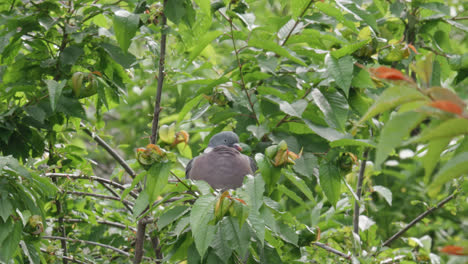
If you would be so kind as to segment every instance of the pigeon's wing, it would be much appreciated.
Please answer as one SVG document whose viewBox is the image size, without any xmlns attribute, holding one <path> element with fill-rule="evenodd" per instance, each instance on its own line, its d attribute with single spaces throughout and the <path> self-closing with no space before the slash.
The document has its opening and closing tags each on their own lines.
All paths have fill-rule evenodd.
<svg viewBox="0 0 468 264">
<path fill-rule="evenodd" d="M 250 167 L 252 171 L 253 174 L 255 174 L 255 172 L 256 172 L 258 168 L 257 167 L 256 162 L 253 158 L 249 157 Z"/>
<path fill-rule="evenodd" d="M 186 179 L 189 179 L 190 172 L 192 167 L 192 164 L 195 159 L 196 158 L 192 159 L 191 159 L 186 166 L 185 171 Z"/>
</svg>

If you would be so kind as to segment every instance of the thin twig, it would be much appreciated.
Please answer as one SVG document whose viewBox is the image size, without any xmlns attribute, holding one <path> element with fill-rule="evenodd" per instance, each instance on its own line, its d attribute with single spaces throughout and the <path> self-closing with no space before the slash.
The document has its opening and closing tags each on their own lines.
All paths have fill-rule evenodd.
<svg viewBox="0 0 468 264">
<path fill-rule="evenodd" d="M 70 238 L 65 237 L 51 236 L 44 236 L 41 238 L 52 240 L 56 240 L 67 241 L 77 243 L 83 243 L 97 246 L 109 249 L 113 251 L 128 257 L 130 256 L 130 254 L 126 252 L 115 247 L 109 245 L 96 242 L 92 241 L 83 240 Z"/>
<path fill-rule="evenodd" d="M 136 174 L 133 170 L 123 158 L 114 150 L 101 138 L 96 134 L 87 129 L 83 122 L 81 122 L 80 125 L 83 129 L 83 131 L 91 137 L 96 143 L 102 147 L 117 161 L 132 178 L 135 178 Z"/>
<path fill-rule="evenodd" d="M 97 220 L 97 223 L 111 226 L 123 229 L 128 229 L 134 232 L 136 232 L 136 228 L 122 224 L 117 222 L 113 222 L 105 220 Z M 89 222 L 83 219 L 70 219 L 64 218 L 63 221 L 69 223 L 77 223 L 84 222 L 88 223 Z M 58 219 L 54 219 L 54 221 L 58 221 Z"/>
<path fill-rule="evenodd" d="M 448 202 L 456 197 L 458 193 L 453 193 L 441 201 L 435 206 L 427 210 L 418 216 L 402 229 L 396 233 L 383 243 L 382 246 L 383 247 L 387 246 L 402 235 L 403 234 L 409 229 L 421 220 L 434 211 L 440 208 L 446 204 Z"/>
<path fill-rule="evenodd" d="M 167 36 L 166 33 L 167 27 L 166 29 L 167 19 L 163 12 L 161 18 L 161 32 L 160 49 L 160 53 L 158 74 L 157 91 L 155 101 L 155 106 L 153 115 L 152 126 L 152 132 L 150 140 L 152 145 L 157 142 L 157 133 L 159 126 L 159 117 L 161 110 L 161 96 L 164 82 L 165 72 L 165 66 L 166 44 L 166 40 Z M 164 0 L 163 7 L 164 9 L 168 0 Z"/>
<path fill-rule="evenodd" d="M 245 93 L 255 120 L 257 125 L 259 125 L 260 124 L 255 111 L 254 106 L 249 93 L 245 84 L 245 83 L 242 64 L 239 57 L 239 50 L 237 49 L 236 42 L 234 35 L 234 27 L 232 19 L 225 17 L 229 23 L 230 25 L 231 34 L 231 38 L 233 45 L 234 51 L 236 58 L 239 70 L 239 72 L 241 79 L 241 87 L 244 92 Z"/>
<path fill-rule="evenodd" d="M 81 175 L 62 173 L 45 173 L 44 175 L 47 177 L 54 178 L 59 177 L 66 178 L 79 179 L 83 179 L 94 180 L 99 182 L 102 184 L 107 184 L 122 190 L 123 190 L 127 189 L 122 185 L 114 181 L 100 177 L 96 176 L 91 176 Z M 138 194 L 132 191 L 129 193 L 132 197 L 137 198 Z"/>
<path fill-rule="evenodd" d="M 296 20 L 295 24 L 289 32 L 285 39 L 281 45 L 282 46 L 284 46 L 286 42 L 287 42 L 290 37 L 292 33 L 295 29 L 299 23 L 301 18 L 302 18 L 307 10 L 310 6 L 314 0 L 310 0 L 306 7 L 303 9 L 301 13 Z"/>
<path fill-rule="evenodd" d="M 74 191 L 68 191 L 66 192 L 67 194 L 83 196 L 89 196 L 104 199 L 119 201 L 121 200 L 119 197 L 112 196 L 99 194 L 91 193 L 80 192 Z M 126 200 L 122 200 L 122 204 L 123 203 L 128 205 L 132 207 L 134 206 L 134 203 Z M 131 209 L 130 207 L 130 211 L 132 211 Z"/>
<path fill-rule="evenodd" d="M 322 248 L 326 250 L 327 251 L 342 257 L 348 259 L 352 258 L 351 257 L 351 256 L 344 253 L 328 246 L 325 244 L 318 242 L 314 242 L 311 244 Z"/>
<path fill-rule="evenodd" d="M 59 258 L 65 259 L 65 260 L 80 264 L 85 264 L 85 262 L 80 261 L 76 259 L 73 257 L 66 256 L 62 256 L 58 254 L 55 254 L 55 252 L 50 252 L 45 249 L 41 248 L 40 251 L 49 255 L 52 255 Z M 88 263 L 90 263 L 89 261 Z"/>
<path fill-rule="evenodd" d="M 450 19 L 452 20 L 468 20 L 468 16 L 464 16 L 466 17 L 454 17 Z"/>
<path fill-rule="evenodd" d="M 188 185 L 179 178 L 176 174 L 171 171 L 170 172 L 175 178 L 176 176 L 177 181 L 182 184 L 187 188 L 188 192 L 192 194 L 193 196 L 198 197 L 198 195 L 194 192 L 191 190 L 191 186 Z"/>
<path fill-rule="evenodd" d="M 359 234 L 359 224 L 360 206 L 360 202 L 362 194 L 362 188 L 364 177 L 366 166 L 368 153 L 368 149 L 366 149 L 363 154 L 363 158 L 361 162 L 360 167 L 356 189 L 356 193 L 357 197 L 359 200 L 355 201 L 354 205 L 353 224 L 353 229 L 354 233 Z"/>
</svg>

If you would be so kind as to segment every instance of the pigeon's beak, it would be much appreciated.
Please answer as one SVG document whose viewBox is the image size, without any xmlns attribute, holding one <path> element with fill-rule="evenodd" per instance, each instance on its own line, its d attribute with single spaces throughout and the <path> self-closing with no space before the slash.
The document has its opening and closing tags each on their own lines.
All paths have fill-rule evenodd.
<svg viewBox="0 0 468 264">
<path fill-rule="evenodd" d="M 233 143 L 233 147 L 240 152 L 242 151 L 242 148 L 239 144 L 235 143 L 234 145 Z"/>
</svg>

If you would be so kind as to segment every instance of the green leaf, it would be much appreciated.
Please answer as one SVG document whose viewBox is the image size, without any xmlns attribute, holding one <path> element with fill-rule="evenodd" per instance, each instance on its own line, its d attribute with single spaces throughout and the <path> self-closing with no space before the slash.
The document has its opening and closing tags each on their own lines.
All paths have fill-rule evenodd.
<svg viewBox="0 0 468 264">
<path fill-rule="evenodd" d="M 441 159 L 441 154 L 442 152 L 452 139 L 452 138 L 448 137 L 447 138 L 443 138 L 435 140 L 432 140 L 428 143 L 427 148 L 427 152 L 422 159 L 422 164 L 424 168 L 425 172 L 424 181 L 426 184 L 429 183 L 432 173 Z"/>
<path fill-rule="evenodd" d="M 112 59 L 123 67 L 125 68 L 129 68 L 133 66 L 133 65 L 136 61 L 136 57 L 132 54 L 128 52 L 123 52 L 123 50 L 116 46 L 108 43 L 101 43 L 100 46 L 109 54 Z"/>
<path fill-rule="evenodd" d="M 468 152 L 464 152 L 458 155 L 457 155 L 451 159 L 445 164 L 442 167 L 439 171 L 434 177 L 434 179 L 428 188 L 428 193 L 431 197 L 435 197 L 437 195 L 441 188 L 445 183 L 462 175 L 468 173 Z"/>
<path fill-rule="evenodd" d="M 199 197 L 193 206 L 190 217 L 190 225 L 192 230 L 192 234 L 198 253 L 203 257 L 215 235 L 216 227 L 208 223 L 213 219 L 214 215 L 214 209 L 216 198 L 210 194 L 208 195 Z"/>
<path fill-rule="evenodd" d="M 57 112 L 60 112 L 65 114 L 69 116 L 77 117 L 82 119 L 86 119 L 86 115 L 85 110 L 84 110 L 82 105 L 78 99 L 64 96 L 61 96 L 58 102 L 57 108 Z"/>
<path fill-rule="evenodd" d="M 342 139 L 336 140 L 332 142 L 330 142 L 330 147 L 335 148 L 335 147 L 352 146 L 358 146 L 374 148 L 376 147 L 376 143 L 370 140 L 358 139 L 344 138 Z"/>
<path fill-rule="evenodd" d="M 171 0 L 170 2 L 169 0 L 165 6 L 164 13 L 170 21 L 171 20 L 174 24 L 178 25 L 181 19 L 186 13 L 186 9 L 184 4 L 184 0 Z"/>
<path fill-rule="evenodd" d="M 421 122 L 423 121 L 426 116 L 425 114 L 410 111 L 397 114 L 390 119 L 385 125 L 382 130 L 379 141 L 377 146 L 375 164 L 377 170 L 379 170 L 381 165 L 385 160 L 390 153 L 395 147 L 399 146 L 404 139 L 409 136 L 411 131 Z"/>
<path fill-rule="evenodd" d="M 302 179 L 298 177 L 294 174 L 288 171 L 284 171 L 284 173 L 285 177 L 293 183 L 309 200 L 314 202 L 315 204 L 316 202 L 312 192 L 303 179 Z"/>
<path fill-rule="evenodd" d="M 294 171 L 300 174 L 309 178 L 313 176 L 314 169 L 318 167 L 318 162 L 316 157 L 312 153 L 306 152 L 305 152 L 300 158 L 295 161 L 295 165 L 293 167 Z"/>
<path fill-rule="evenodd" d="M 13 207 L 11 203 L 7 198 L 8 197 L 2 197 L 0 200 L 0 216 L 3 220 L 5 223 L 13 212 Z"/>
<path fill-rule="evenodd" d="M 177 123 L 180 124 L 184 119 L 188 112 L 192 110 L 195 106 L 199 104 L 202 99 L 204 98 L 203 94 L 201 94 L 191 99 L 187 102 L 185 103 L 183 107 L 180 111 L 178 115 Z"/>
<path fill-rule="evenodd" d="M 121 196 L 121 200 L 123 200 L 133 189 L 134 191 L 135 186 L 143 179 L 144 179 L 144 176 L 146 176 L 147 172 L 144 172 L 140 173 L 133 179 L 131 184 L 129 188 L 126 188 L 123 192 Z"/>
<path fill-rule="evenodd" d="M 233 249 L 230 246 L 227 239 L 226 234 L 222 229 L 222 225 L 218 225 L 217 227 L 216 234 L 213 240 L 212 241 L 211 246 L 214 250 L 216 255 L 224 262 L 222 263 L 228 263 L 230 257 L 231 257 Z M 230 232 L 228 235 L 232 235 Z"/>
<path fill-rule="evenodd" d="M 329 141 L 333 141 L 341 139 L 345 137 L 345 134 L 343 134 L 332 128 L 328 127 L 326 127 L 314 124 L 308 120 L 304 120 L 304 123 L 314 132 L 318 135 L 328 140 Z"/>
<path fill-rule="evenodd" d="M 149 203 L 152 204 L 157 198 L 161 193 L 161 192 L 167 184 L 169 175 L 170 175 L 171 163 L 167 162 L 166 163 L 160 162 L 161 163 L 156 163 L 152 165 L 147 174 L 147 182 L 146 189 L 148 193 Z"/>
<path fill-rule="evenodd" d="M 191 51 L 188 60 L 187 65 L 189 65 L 210 43 L 220 36 L 224 32 L 220 31 L 210 31 L 200 36 L 200 39 L 195 43 L 197 43 Z"/>
<path fill-rule="evenodd" d="M 55 111 L 57 105 L 62 94 L 62 91 L 66 83 L 65 81 L 58 82 L 54 80 L 44 80 L 45 84 L 46 83 L 49 93 L 50 104 L 51 106 L 52 111 Z"/>
<path fill-rule="evenodd" d="M 335 207 L 340 197 L 341 193 L 341 177 L 339 171 L 337 167 L 327 162 L 323 162 L 320 164 L 319 173 L 320 185 L 325 195 L 331 204 Z"/>
<path fill-rule="evenodd" d="M 285 241 L 294 245 L 297 246 L 298 238 L 299 238 L 295 231 L 290 227 L 287 225 L 283 223 L 279 223 L 279 227 L 280 231 L 279 234 L 281 238 Z"/>
<path fill-rule="evenodd" d="M 399 105 L 410 102 L 427 100 L 427 98 L 418 91 L 416 89 L 403 86 L 391 86 L 384 91 L 376 100 L 366 113 L 353 128 L 353 135 L 359 125 L 360 126 L 363 122 L 376 115 L 389 110 Z"/>
<path fill-rule="evenodd" d="M 387 188 L 383 186 L 376 185 L 372 187 L 375 192 L 376 192 L 383 197 L 390 206 L 392 205 L 392 192 Z"/>
<path fill-rule="evenodd" d="M 115 12 L 113 19 L 113 24 L 115 35 L 121 49 L 126 53 L 131 43 L 131 40 L 135 35 L 137 31 L 139 23 L 139 15 L 131 13 L 126 10 L 120 9 Z"/>
<path fill-rule="evenodd" d="M 265 190 L 265 182 L 264 182 L 262 177 L 256 177 L 249 175 L 246 176 L 244 187 L 249 199 L 247 202 L 248 206 L 253 210 L 257 212 L 263 203 L 263 194 Z"/>
<path fill-rule="evenodd" d="M 450 138 L 465 134 L 468 134 L 468 120 L 463 118 L 454 118 L 450 119 L 431 129 L 427 129 L 422 132 L 421 135 L 409 141 L 410 143 L 421 142 L 437 139 Z"/>
<path fill-rule="evenodd" d="M 365 40 L 355 43 L 344 45 L 344 47 L 340 48 L 341 49 L 331 51 L 330 53 L 334 58 L 338 59 L 347 55 L 350 55 L 364 46 L 368 44 L 371 40 L 372 39 L 367 39 L 369 40 Z"/>
<path fill-rule="evenodd" d="M 345 93 L 346 97 L 348 97 L 350 87 L 353 76 L 353 66 L 354 68 L 353 60 L 351 56 L 346 56 L 339 59 L 334 58 L 328 54 L 325 58 L 325 63 L 330 74 L 334 79 L 337 86 Z"/>
<path fill-rule="evenodd" d="M 160 216 L 157 222 L 158 229 L 160 229 L 160 230 L 166 226 L 176 221 L 181 217 L 188 211 L 189 211 L 189 207 L 187 206 L 177 206 L 170 209 Z"/>
<path fill-rule="evenodd" d="M 205 14 L 211 16 L 211 7 L 210 0 L 195 0 L 195 2 Z"/>
<path fill-rule="evenodd" d="M 82 48 L 78 46 L 74 45 L 73 45 L 66 47 L 60 54 L 60 63 L 63 65 L 74 65 L 80 56 L 84 54 L 84 52 Z"/>
<path fill-rule="evenodd" d="M 219 224 L 224 237 L 232 249 L 239 253 L 240 256 L 245 256 L 247 252 L 249 246 L 249 242 L 251 237 L 247 225 L 243 225 L 241 229 L 235 219 L 231 217 L 225 217 Z"/>
<path fill-rule="evenodd" d="M 304 201 L 293 191 L 289 189 L 285 186 L 283 184 L 279 184 L 277 190 L 284 194 L 296 202 L 301 205 L 305 205 Z"/>
<path fill-rule="evenodd" d="M 270 40 L 253 38 L 248 41 L 249 46 L 250 46 L 273 52 L 279 55 L 287 58 L 294 62 L 303 66 L 308 66 L 299 58 L 294 56 L 287 50 L 276 43 Z"/>
<path fill-rule="evenodd" d="M 141 192 L 135 202 L 133 209 L 133 216 L 136 220 L 140 214 L 149 206 L 149 197 L 146 191 L 147 190 L 145 190 Z"/>
<path fill-rule="evenodd" d="M 19 245 L 19 243 L 22 237 L 22 226 L 21 222 L 17 222 L 13 225 L 13 229 L 4 240 L 7 243 L 2 243 L 2 245 L 0 248 L 0 261 L 6 262 L 5 263 L 10 261 L 14 255 Z"/>
<path fill-rule="evenodd" d="M 304 10 L 307 6 L 309 4 L 310 0 L 294 0 L 296 1 L 291 1 L 291 7 L 292 13 L 294 18 L 298 18 L 304 11 Z"/>
<path fill-rule="evenodd" d="M 265 244 L 264 243 L 265 235 L 265 223 L 259 212 L 251 208 L 251 209 L 247 218 L 247 222 L 249 225 L 253 230 L 257 238 L 261 245 Z"/>
<path fill-rule="evenodd" d="M 372 28 L 375 33 L 379 33 L 379 28 L 377 24 L 376 19 L 373 15 L 362 9 L 355 4 L 353 3 L 342 5 L 346 8 L 343 8 L 348 12 L 361 19 L 368 25 Z"/>
<path fill-rule="evenodd" d="M 347 111 L 349 108 L 348 104 L 346 100 L 343 96 L 338 93 L 331 94 L 327 94 L 328 98 L 322 94 L 319 89 L 316 88 L 311 91 L 311 96 L 316 104 L 325 116 L 325 120 L 330 126 L 343 132 L 345 123 L 347 119 Z"/>
</svg>

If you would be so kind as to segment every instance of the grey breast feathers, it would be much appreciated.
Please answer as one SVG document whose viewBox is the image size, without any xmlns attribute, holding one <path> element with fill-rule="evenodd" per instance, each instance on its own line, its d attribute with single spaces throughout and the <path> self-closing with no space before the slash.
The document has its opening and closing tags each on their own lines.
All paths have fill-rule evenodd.
<svg viewBox="0 0 468 264">
<path fill-rule="evenodd" d="M 187 176 L 191 179 L 196 180 L 203 180 L 209 183 L 214 189 L 233 189 L 241 186 L 245 175 L 254 173 L 251 159 L 233 148 L 225 146 L 217 146 L 210 152 L 202 154 L 191 161 L 190 167 L 187 172 Z"/>
</svg>

